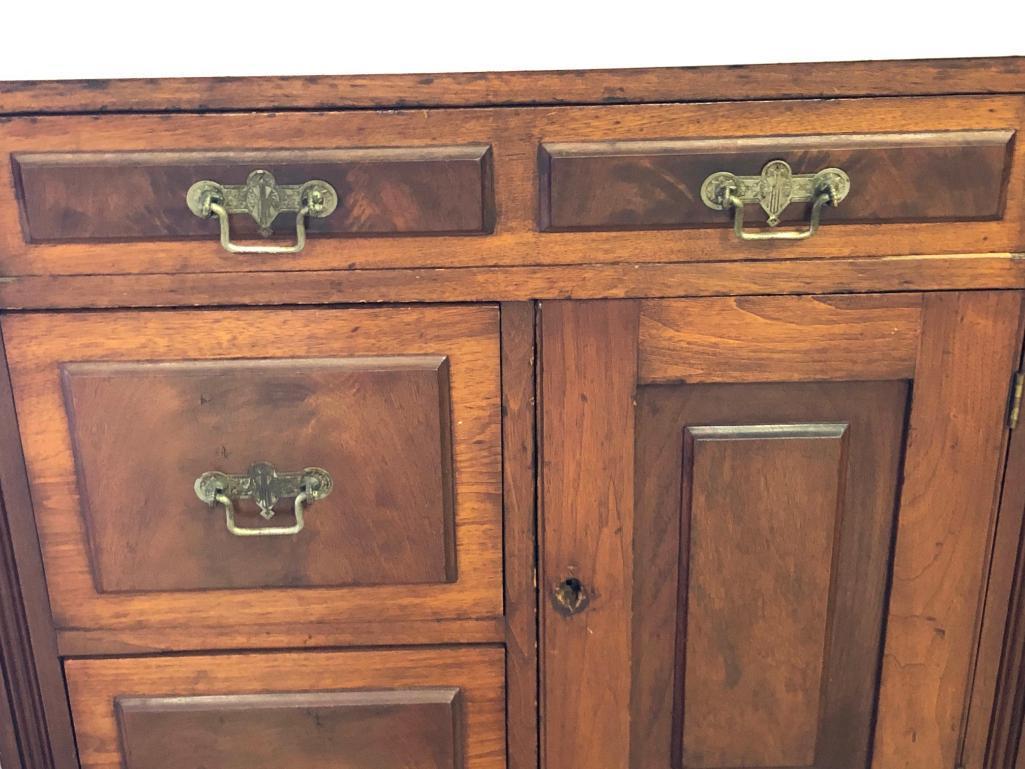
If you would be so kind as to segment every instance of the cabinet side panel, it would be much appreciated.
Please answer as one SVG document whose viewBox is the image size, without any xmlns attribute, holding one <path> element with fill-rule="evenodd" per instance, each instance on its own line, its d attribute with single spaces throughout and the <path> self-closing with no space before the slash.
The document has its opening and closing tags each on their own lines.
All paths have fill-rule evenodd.
<svg viewBox="0 0 1025 769">
<path fill-rule="evenodd" d="M 918 358 L 896 540 L 873 769 L 905 769 L 909 767 L 953 767 L 957 763 L 983 584 L 1004 445 L 1005 397 L 1018 346 L 1017 334 L 1021 297 L 1017 292 L 964 292 L 926 295 L 923 311 L 923 334 Z"/>
</svg>

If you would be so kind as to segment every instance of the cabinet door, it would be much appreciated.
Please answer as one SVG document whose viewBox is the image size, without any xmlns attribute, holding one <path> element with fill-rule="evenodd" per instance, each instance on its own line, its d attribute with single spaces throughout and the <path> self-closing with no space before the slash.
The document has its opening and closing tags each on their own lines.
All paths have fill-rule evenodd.
<svg viewBox="0 0 1025 769">
<path fill-rule="evenodd" d="M 1005 447 L 1006 395 L 1019 348 L 1021 296 L 1017 291 L 831 297 L 768 297 L 545 303 L 542 308 L 543 400 L 542 530 L 544 759 L 546 769 L 616 766 L 634 769 L 866 769 L 952 769 L 958 761 L 992 535 L 993 512 Z"/>
</svg>

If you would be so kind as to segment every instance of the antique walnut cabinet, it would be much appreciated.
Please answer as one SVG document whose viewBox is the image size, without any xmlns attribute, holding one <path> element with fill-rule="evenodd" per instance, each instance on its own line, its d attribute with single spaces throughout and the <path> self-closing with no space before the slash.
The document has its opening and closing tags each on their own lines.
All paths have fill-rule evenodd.
<svg viewBox="0 0 1025 769">
<path fill-rule="evenodd" d="M 1025 769 L 1025 650 L 1025 427 L 1016 429 L 1025 381 L 1025 58 L 526 74 L 0 83 L 0 764 L 9 769 Z"/>
</svg>

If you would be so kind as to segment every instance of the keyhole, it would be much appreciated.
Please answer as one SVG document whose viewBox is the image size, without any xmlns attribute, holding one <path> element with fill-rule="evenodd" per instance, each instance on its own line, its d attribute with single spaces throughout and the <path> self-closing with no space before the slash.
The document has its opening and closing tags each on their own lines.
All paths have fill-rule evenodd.
<svg viewBox="0 0 1025 769">
<path fill-rule="evenodd" d="M 574 577 L 570 577 L 557 584 L 552 595 L 553 606 L 559 613 L 568 616 L 581 612 L 586 608 L 589 602 L 589 597 L 582 582 Z"/>
</svg>

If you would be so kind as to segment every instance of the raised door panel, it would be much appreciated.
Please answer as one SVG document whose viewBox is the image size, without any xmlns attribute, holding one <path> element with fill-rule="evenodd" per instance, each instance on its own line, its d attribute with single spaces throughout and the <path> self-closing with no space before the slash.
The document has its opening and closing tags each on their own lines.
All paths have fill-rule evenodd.
<svg viewBox="0 0 1025 769">
<path fill-rule="evenodd" d="M 900 453 L 909 392 L 906 382 L 665 385 L 641 387 L 637 395 L 634 600 L 631 709 L 646 716 L 632 722 L 632 765 L 670 765 L 694 769 L 798 766 L 863 767 L 867 755 L 882 640 L 883 599 L 890 555 Z"/>
<path fill-rule="evenodd" d="M 18 415 L 54 618 L 65 649 L 96 639 L 102 649 L 148 648 L 190 649 L 355 642 L 425 640 L 420 625 L 441 639 L 496 640 L 503 610 L 501 480 L 500 350 L 497 307 L 441 307 L 344 309 L 79 313 L 6 316 L 3 323 Z M 331 478 L 329 493 L 307 494 L 308 468 L 324 469 Z M 210 472 L 219 494 L 197 494 L 197 483 Z"/>
<path fill-rule="evenodd" d="M 66 664 L 68 684 L 83 769 L 176 769 L 282 767 L 310 769 L 503 769 L 505 763 L 503 652 L 499 648 L 471 647 L 439 649 L 327 652 L 140 659 L 72 660 Z"/>
<path fill-rule="evenodd" d="M 542 745 L 547 769 L 582 769 L 597 762 L 641 769 L 902 769 L 955 765 L 961 747 L 993 534 L 994 505 L 1006 440 L 1006 392 L 1020 349 L 1021 296 L 1017 291 L 832 297 L 783 297 L 544 303 L 542 307 L 542 457 L 541 582 L 543 593 Z"/>
</svg>

